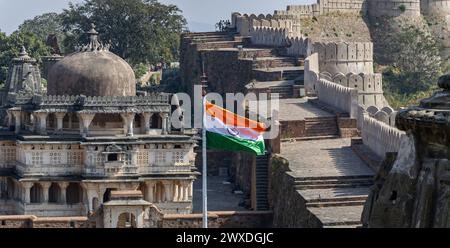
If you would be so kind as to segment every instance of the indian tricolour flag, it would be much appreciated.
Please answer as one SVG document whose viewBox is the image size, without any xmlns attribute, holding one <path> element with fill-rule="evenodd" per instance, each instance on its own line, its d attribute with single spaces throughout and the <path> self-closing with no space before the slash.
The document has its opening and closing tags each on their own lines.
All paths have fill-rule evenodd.
<svg viewBox="0 0 450 248">
<path fill-rule="evenodd" d="M 265 148 L 263 134 L 266 130 L 265 125 L 263 124 L 238 115 L 211 103 L 207 101 L 205 101 L 206 108 L 204 122 L 204 126 L 206 130 L 207 144 L 207 148 L 212 148 L 233 151 L 245 151 L 253 153 L 257 155 L 265 155 Z"/>
</svg>

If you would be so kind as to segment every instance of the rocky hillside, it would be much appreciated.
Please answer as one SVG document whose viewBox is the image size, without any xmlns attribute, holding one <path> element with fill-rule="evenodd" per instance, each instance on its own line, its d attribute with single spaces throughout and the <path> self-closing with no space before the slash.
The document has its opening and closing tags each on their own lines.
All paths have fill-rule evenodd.
<svg viewBox="0 0 450 248">
<path fill-rule="evenodd" d="M 328 41 L 332 42 L 343 41 L 364 42 L 371 41 L 370 32 L 365 20 L 362 16 L 358 16 L 340 13 L 334 13 L 317 17 L 307 18 L 301 18 L 301 31 L 303 35 L 313 39 L 315 41 Z"/>
</svg>

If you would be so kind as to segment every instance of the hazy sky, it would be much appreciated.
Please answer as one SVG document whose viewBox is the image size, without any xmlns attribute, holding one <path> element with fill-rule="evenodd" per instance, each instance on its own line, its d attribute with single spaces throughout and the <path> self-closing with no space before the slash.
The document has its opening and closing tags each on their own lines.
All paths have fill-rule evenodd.
<svg viewBox="0 0 450 248">
<path fill-rule="evenodd" d="M 214 25 L 218 20 L 230 18 L 232 12 L 251 13 L 271 13 L 276 9 L 285 9 L 285 6 L 291 4 L 302 4 L 315 2 L 315 0 L 161 0 L 159 2 L 175 4 L 182 10 L 184 15 L 188 21 L 191 31 L 208 31 L 204 29 L 214 29 Z M 60 12 L 67 7 L 69 2 L 78 3 L 83 2 L 83 0 L 0 0 L 0 30 L 9 34 L 15 30 L 24 20 L 33 18 L 34 16 L 50 12 Z"/>
</svg>

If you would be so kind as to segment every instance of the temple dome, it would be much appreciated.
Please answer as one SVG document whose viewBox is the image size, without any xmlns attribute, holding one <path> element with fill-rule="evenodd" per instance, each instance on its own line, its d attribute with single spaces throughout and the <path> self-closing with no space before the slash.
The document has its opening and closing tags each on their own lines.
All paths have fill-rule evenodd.
<svg viewBox="0 0 450 248">
<path fill-rule="evenodd" d="M 77 52 L 67 56 L 52 66 L 49 72 L 47 91 L 48 95 L 74 95 L 97 96 L 136 96 L 136 83 L 134 71 L 127 62 L 118 56 L 108 51 L 109 47 L 98 42 L 97 37 L 98 34 L 93 27 L 88 33 L 91 37 L 90 44 L 78 48 Z"/>
</svg>

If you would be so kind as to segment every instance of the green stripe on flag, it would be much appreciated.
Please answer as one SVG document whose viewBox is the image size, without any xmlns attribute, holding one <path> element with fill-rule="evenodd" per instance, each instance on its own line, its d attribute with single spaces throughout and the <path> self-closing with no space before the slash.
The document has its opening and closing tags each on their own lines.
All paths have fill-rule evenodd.
<svg viewBox="0 0 450 248">
<path fill-rule="evenodd" d="M 207 148 L 221 149 L 231 151 L 245 151 L 253 153 L 256 153 L 256 155 L 265 155 L 265 145 L 263 140 L 257 141 L 250 140 L 229 136 L 223 135 L 216 133 L 206 131 L 207 141 Z"/>
</svg>

